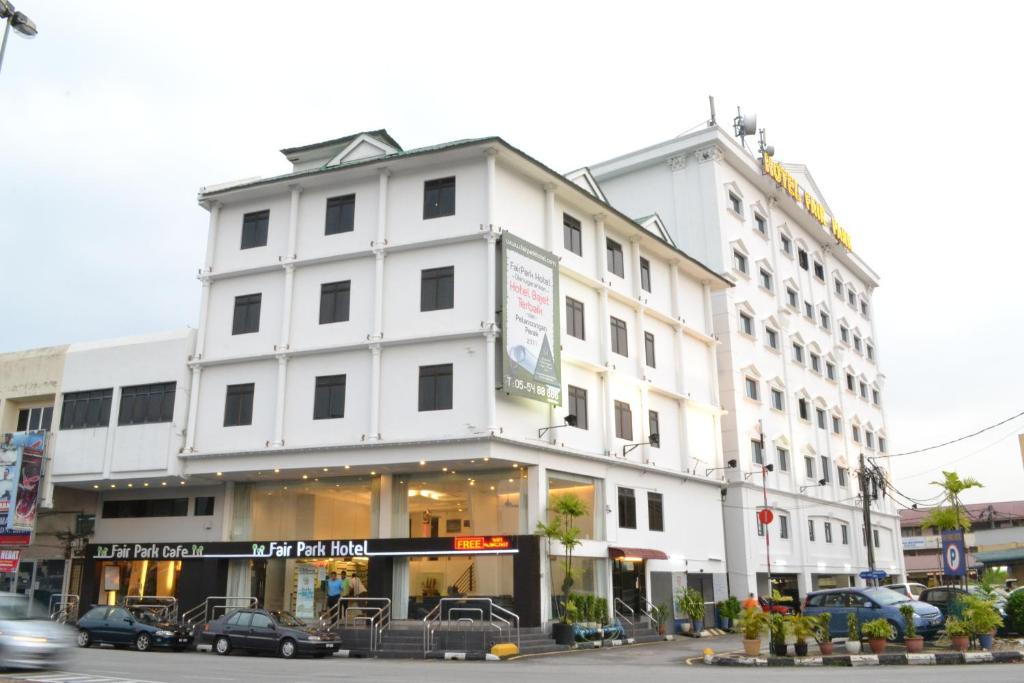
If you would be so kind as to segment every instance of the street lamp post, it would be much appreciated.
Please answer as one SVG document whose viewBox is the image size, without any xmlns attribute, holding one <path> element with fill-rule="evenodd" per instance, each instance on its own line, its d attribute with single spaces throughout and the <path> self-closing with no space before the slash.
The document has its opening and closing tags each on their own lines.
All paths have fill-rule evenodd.
<svg viewBox="0 0 1024 683">
<path fill-rule="evenodd" d="M 32 38 L 37 34 L 38 30 L 35 23 L 26 15 L 22 12 L 16 11 L 13 5 L 7 0 L 0 0 L 0 20 L 4 20 L 4 29 L 2 39 L 0 42 L 0 69 L 2 69 L 3 59 L 10 31 L 12 27 L 17 33 L 26 38 Z"/>
</svg>

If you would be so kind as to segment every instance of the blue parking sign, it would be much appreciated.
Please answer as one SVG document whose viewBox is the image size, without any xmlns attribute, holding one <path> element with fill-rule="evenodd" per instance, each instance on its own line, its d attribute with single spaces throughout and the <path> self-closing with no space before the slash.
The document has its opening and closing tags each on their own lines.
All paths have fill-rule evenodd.
<svg viewBox="0 0 1024 683">
<path fill-rule="evenodd" d="M 967 572 L 967 559 L 965 550 L 963 530 L 955 531 L 942 531 L 942 555 L 943 575 L 948 576 L 965 576 Z"/>
</svg>

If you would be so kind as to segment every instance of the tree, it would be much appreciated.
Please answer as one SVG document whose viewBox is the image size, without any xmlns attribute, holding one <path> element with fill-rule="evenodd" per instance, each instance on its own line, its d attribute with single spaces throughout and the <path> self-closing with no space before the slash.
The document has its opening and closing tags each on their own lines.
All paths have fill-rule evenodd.
<svg viewBox="0 0 1024 683">
<path fill-rule="evenodd" d="M 572 565 L 573 555 L 573 550 L 582 544 L 580 529 L 575 526 L 575 520 L 587 513 L 586 505 L 578 495 L 572 493 L 568 493 L 554 498 L 550 511 L 555 513 L 549 522 L 538 522 L 536 533 L 548 539 L 549 551 L 552 542 L 558 542 L 562 547 L 564 553 L 562 562 L 565 576 L 562 583 L 561 590 L 566 599 L 566 604 L 568 608 L 568 597 L 575 579 L 574 569 Z"/>
<path fill-rule="evenodd" d="M 963 491 L 973 488 L 982 488 L 983 484 L 972 477 L 961 478 L 956 472 L 943 471 L 943 480 L 929 482 L 941 488 L 944 505 L 936 506 L 922 521 L 922 527 L 934 527 L 940 530 L 957 530 L 970 531 L 971 523 L 960 501 L 960 495 Z"/>
</svg>

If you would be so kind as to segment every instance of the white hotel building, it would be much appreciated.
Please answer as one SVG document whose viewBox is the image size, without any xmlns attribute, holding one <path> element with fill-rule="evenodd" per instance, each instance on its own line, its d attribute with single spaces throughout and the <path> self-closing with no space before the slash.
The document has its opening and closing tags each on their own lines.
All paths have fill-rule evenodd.
<svg viewBox="0 0 1024 683">
<path fill-rule="evenodd" d="M 714 330 L 719 339 L 718 367 L 722 406 L 727 412 L 723 425 L 724 459 L 737 461 L 736 469 L 725 470 L 729 490 L 724 502 L 730 589 L 734 595 L 767 594 L 769 568 L 763 527 L 757 522 L 756 511 L 764 506 L 763 482 L 775 519 L 768 527 L 774 588 L 801 598 L 811 589 L 864 584 L 858 575 L 868 564 L 856 472 L 861 452 L 884 467 L 887 436 L 884 412 L 884 384 L 872 305 L 878 277 L 858 254 L 842 244 L 827 226 L 832 212 L 805 166 L 785 164 L 787 189 L 762 171 L 762 163 L 719 127 L 710 127 L 589 167 L 611 203 L 630 216 L 657 215 L 679 247 L 737 284 L 713 294 Z M 874 546 L 877 566 L 900 580 L 904 575 L 898 517 L 890 500 L 873 503 L 873 527 L 867 535 Z M 821 204 L 821 222 L 798 199 L 804 192 Z M 762 476 L 762 465 L 773 465 L 773 471 Z"/>
<path fill-rule="evenodd" d="M 791 470 L 784 482 L 770 477 L 773 495 L 793 517 L 789 567 L 809 555 L 795 525 L 809 504 L 853 495 L 835 487 L 798 497 L 796 460 L 804 447 L 836 457 L 848 444 L 734 395 L 742 367 L 768 391 L 768 380 L 830 400 L 825 405 L 882 436 L 880 410 L 827 384 L 794 379 L 797 369 L 756 341 L 727 334 L 719 354 L 712 328 L 725 326 L 725 306 L 747 305 L 761 319 L 786 317 L 742 278 L 734 296 L 715 250 L 702 250 L 712 269 L 691 258 L 684 231 L 674 243 L 656 218 L 636 222 L 607 203 L 588 173 L 560 175 L 496 137 L 405 151 L 384 131 L 376 131 L 282 151 L 293 166 L 281 176 L 204 187 L 198 199 L 210 216 L 198 331 L 71 348 L 56 404 L 52 484 L 96 494 L 96 529 L 73 591 L 86 603 L 119 600 L 127 594 L 176 595 L 185 609 L 212 595 L 256 596 L 266 605 L 313 617 L 323 605 L 319 581 L 327 571 L 344 569 L 360 576 L 372 595 L 392 598 L 395 618 L 422 618 L 443 595 L 490 596 L 518 613 L 524 626 L 542 624 L 552 613 L 551 586 L 562 582 L 534 531 L 554 494 L 576 492 L 587 502 L 575 590 L 622 600 L 637 610 L 668 600 L 682 584 L 701 588 L 710 603 L 728 591 L 720 472 L 723 445 L 733 455 L 761 416 L 774 443 L 794 443 Z M 558 257 L 562 405 L 509 395 L 502 383 L 502 238 L 509 233 Z M 812 285 L 747 227 L 759 180 L 715 163 L 735 176 L 745 215 L 729 227 L 755 267 L 764 258 L 781 281 L 792 276 L 810 297 Z M 358 541 L 363 556 L 268 556 L 265 548 L 303 541 Z M 816 345 L 873 382 L 874 364 L 847 352 L 808 324 L 807 353 Z M 864 564 L 836 544 L 834 561 L 819 544 L 833 574 Z M 750 503 L 758 488 L 739 479 L 730 483 L 730 508 Z M 827 262 L 864 296 L 862 266 Z M 729 552 L 738 579 L 755 570 L 741 553 Z M 871 322 L 851 308 L 835 315 L 866 331 Z M 840 504 L 815 509 L 841 516 L 855 529 L 851 508 Z M 817 246 L 791 218 L 792 240 Z M 894 531 L 883 525 L 885 543 L 899 545 Z M 723 424 L 718 377 L 729 414 Z M 763 198 L 765 216 L 782 218 Z"/>
</svg>

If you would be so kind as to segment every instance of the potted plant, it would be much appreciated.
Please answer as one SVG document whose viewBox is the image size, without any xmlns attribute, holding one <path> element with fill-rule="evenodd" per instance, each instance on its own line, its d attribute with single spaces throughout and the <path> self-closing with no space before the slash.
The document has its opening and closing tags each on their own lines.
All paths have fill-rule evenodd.
<svg viewBox="0 0 1024 683">
<path fill-rule="evenodd" d="M 551 553 L 552 543 L 557 543 L 562 547 L 564 576 L 561 588 L 561 595 L 565 597 L 564 602 L 555 602 L 561 607 L 558 621 L 552 625 L 552 634 L 556 643 L 570 645 L 575 643 L 575 629 L 573 625 L 579 608 L 569 596 L 575 577 L 573 565 L 573 550 L 582 544 L 581 532 L 575 525 L 575 520 L 588 512 L 586 506 L 580 496 L 570 493 L 556 497 L 550 510 L 552 513 L 550 522 L 538 522 L 536 533 L 546 538 L 548 542 L 548 552 Z M 558 594 L 552 585 L 552 594 Z"/>
<path fill-rule="evenodd" d="M 666 636 L 666 623 L 669 613 L 669 606 L 665 604 L 661 604 L 652 608 L 651 615 L 657 623 L 657 629 L 660 636 Z"/>
<path fill-rule="evenodd" d="M 814 637 L 818 645 L 822 655 L 829 655 L 833 654 L 833 645 L 830 630 L 831 613 L 823 612 L 816 617 L 812 617 L 815 621 Z"/>
<path fill-rule="evenodd" d="M 699 636 L 703 628 L 704 603 L 703 596 L 700 592 L 692 588 L 686 588 L 683 592 L 679 593 L 677 597 L 678 606 L 683 613 L 689 617 L 692 623 L 692 628 L 695 635 Z"/>
<path fill-rule="evenodd" d="M 796 656 L 806 656 L 808 653 L 808 639 L 815 636 L 817 624 L 814 617 L 802 615 L 790 615 L 785 618 L 796 640 L 794 648 Z"/>
<path fill-rule="evenodd" d="M 743 611 L 739 618 L 739 627 L 743 635 L 744 652 L 748 656 L 756 656 L 760 654 L 761 644 L 761 635 L 768 625 L 768 615 L 758 607 L 749 607 Z"/>
<path fill-rule="evenodd" d="M 721 627 L 725 630 L 730 630 L 733 621 L 739 617 L 741 609 L 739 600 L 734 596 L 730 596 L 725 600 L 718 603 L 718 613 Z"/>
<path fill-rule="evenodd" d="M 904 624 L 904 642 L 907 653 L 919 653 L 923 651 L 923 647 L 924 641 L 923 637 L 917 634 L 914 622 L 915 612 L 912 605 L 909 601 L 900 605 L 899 610 L 903 618 Z"/>
<path fill-rule="evenodd" d="M 946 621 L 945 626 L 945 632 L 950 637 L 953 648 L 958 651 L 967 651 L 969 644 L 970 627 L 966 621 L 955 616 L 949 616 Z"/>
<path fill-rule="evenodd" d="M 877 655 L 885 652 L 887 640 L 892 637 L 893 629 L 891 624 L 885 618 L 879 618 L 867 622 L 862 625 L 861 630 L 862 634 L 867 637 L 872 652 Z"/>
<path fill-rule="evenodd" d="M 982 649 L 991 650 L 993 645 L 996 630 L 1003 625 L 1003 619 L 996 609 L 992 600 L 981 596 L 968 595 L 963 597 L 964 603 L 964 616 L 970 631 L 970 635 L 978 639 L 978 644 Z"/>
<path fill-rule="evenodd" d="M 776 613 L 770 613 L 768 629 L 769 630 L 771 647 L 772 654 L 779 656 L 785 656 L 787 652 L 786 638 L 788 629 L 788 622 L 783 615 Z"/>
<path fill-rule="evenodd" d="M 851 611 L 847 616 L 848 634 L 845 646 L 848 654 L 859 654 L 861 650 L 860 632 L 856 611 Z"/>
</svg>

